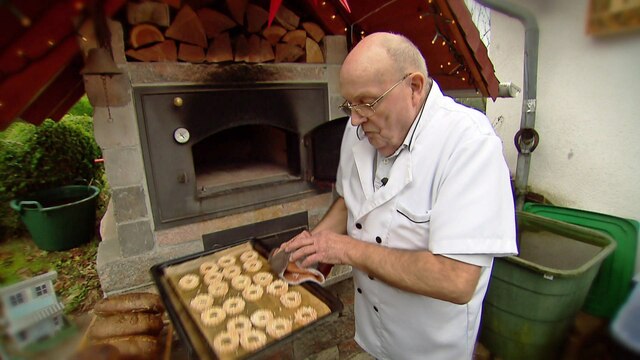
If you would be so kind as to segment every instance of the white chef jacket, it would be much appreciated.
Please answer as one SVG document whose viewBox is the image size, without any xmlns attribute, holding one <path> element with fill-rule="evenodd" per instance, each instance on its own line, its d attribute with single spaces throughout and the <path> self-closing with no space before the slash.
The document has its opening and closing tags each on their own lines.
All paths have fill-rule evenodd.
<svg viewBox="0 0 640 360">
<path fill-rule="evenodd" d="M 407 147 L 400 152 L 391 169 L 385 186 L 374 192 L 373 184 L 375 148 L 366 139 L 358 140 L 355 127 L 348 123 L 343 136 L 336 187 L 337 191 L 345 200 L 348 211 L 347 231 L 349 235 L 357 239 L 393 248 L 428 251 L 483 266 L 479 282 L 470 303 L 459 305 L 404 291 L 390 286 L 354 268 L 356 334 L 355 339 L 362 348 L 379 359 L 471 359 L 479 326 L 482 303 L 489 280 L 493 257 L 516 254 L 514 205 L 509 172 L 502 153 L 502 145 L 486 116 L 477 111 L 458 104 L 442 93 L 434 81 L 425 107 L 407 135 Z"/>
</svg>

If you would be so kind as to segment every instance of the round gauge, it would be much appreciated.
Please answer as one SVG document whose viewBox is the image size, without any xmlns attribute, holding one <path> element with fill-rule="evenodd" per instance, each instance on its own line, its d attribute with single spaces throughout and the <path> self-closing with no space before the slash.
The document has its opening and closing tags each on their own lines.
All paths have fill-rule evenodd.
<svg viewBox="0 0 640 360">
<path fill-rule="evenodd" d="M 181 144 L 184 144 L 188 142 L 190 138 L 190 134 L 188 130 L 185 128 L 180 127 L 182 128 L 177 128 L 174 132 L 174 137 L 175 141 Z"/>
</svg>

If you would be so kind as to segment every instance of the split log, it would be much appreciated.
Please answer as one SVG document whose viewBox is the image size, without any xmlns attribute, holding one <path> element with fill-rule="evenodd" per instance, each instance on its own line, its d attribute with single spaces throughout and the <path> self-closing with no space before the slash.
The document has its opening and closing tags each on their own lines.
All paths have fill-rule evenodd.
<svg viewBox="0 0 640 360">
<path fill-rule="evenodd" d="M 269 14 L 266 10 L 259 6 L 252 4 L 248 4 L 246 9 L 247 23 L 246 27 L 248 32 L 252 33 L 256 33 L 260 31 L 264 25 L 268 20 Z"/>
<path fill-rule="evenodd" d="M 301 30 L 300 29 L 296 30 L 292 30 L 288 32 L 282 37 L 282 41 L 289 44 L 299 46 L 300 48 L 304 48 L 305 44 L 306 44 L 307 34 L 305 30 Z"/>
<path fill-rule="evenodd" d="M 199 46 L 203 48 L 207 48 L 207 40 L 204 28 L 200 20 L 197 15 L 190 6 L 186 5 L 181 8 L 181 9 L 170 26 L 165 33 L 166 37 Z"/>
<path fill-rule="evenodd" d="M 205 58 L 204 48 L 198 46 L 185 43 L 181 43 L 179 47 L 178 55 L 178 59 L 186 62 L 195 63 L 200 63 L 204 62 Z"/>
<path fill-rule="evenodd" d="M 276 25 L 272 25 L 272 26 L 266 28 L 262 33 L 265 38 L 274 47 L 287 32 L 287 30 L 280 26 Z"/>
<path fill-rule="evenodd" d="M 133 48 L 137 49 L 137 48 L 155 43 L 164 41 L 165 39 L 160 30 L 154 26 L 150 24 L 140 24 L 133 27 L 130 32 L 130 43 Z"/>
<path fill-rule="evenodd" d="M 305 46 L 306 54 L 306 63 L 324 63 L 324 57 L 321 49 L 317 42 L 310 38 L 306 38 L 306 48 Z"/>
<path fill-rule="evenodd" d="M 142 61 L 155 62 L 173 62 L 177 61 L 177 49 L 174 40 L 166 40 L 150 47 L 139 49 L 140 50 L 131 49 L 127 50 L 126 55 L 138 60 Z"/>
<path fill-rule="evenodd" d="M 169 7 L 166 3 L 148 2 L 136 3 L 130 2 L 127 5 L 127 19 L 129 23 L 133 25 L 143 23 L 152 23 L 162 27 L 166 27 L 170 25 L 170 20 Z"/>
<path fill-rule="evenodd" d="M 227 16 L 217 11 L 213 10 L 209 8 L 202 8 L 197 11 L 197 15 L 201 21 L 206 34 L 209 39 L 214 38 L 221 34 L 223 32 L 237 26 L 236 22 Z"/>
<path fill-rule="evenodd" d="M 294 13 L 294 12 L 287 8 L 283 5 L 281 5 L 277 12 L 275 17 L 279 24 L 283 26 L 286 30 L 295 30 L 299 26 L 300 17 Z"/>
<path fill-rule="evenodd" d="M 249 45 L 247 40 L 244 35 L 238 35 L 236 39 L 235 47 L 234 62 L 248 62 L 249 54 Z"/>
<path fill-rule="evenodd" d="M 314 41 L 318 43 L 324 38 L 325 34 L 325 33 L 319 25 L 313 22 L 303 22 L 302 25 L 303 28 Z"/>
<path fill-rule="evenodd" d="M 262 60 L 262 62 L 266 62 L 273 61 L 275 58 L 274 51 L 273 53 L 273 48 L 270 43 L 266 40 L 265 39 L 261 39 L 260 46 L 260 56 Z"/>
<path fill-rule="evenodd" d="M 260 37 L 254 34 L 249 37 L 248 42 L 248 54 L 247 59 L 246 61 L 250 63 L 255 63 L 262 62 L 262 60 L 260 52 Z"/>
<path fill-rule="evenodd" d="M 244 25 L 244 16 L 247 8 L 248 0 L 226 0 L 227 7 L 233 19 L 239 24 Z"/>
<path fill-rule="evenodd" d="M 206 62 L 219 62 L 232 61 L 234 60 L 232 48 L 230 38 L 228 33 L 223 33 L 211 40 L 206 56 Z"/>
<path fill-rule="evenodd" d="M 301 48 L 297 46 L 289 44 L 281 43 L 276 44 L 275 58 L 275 62 L 296 62 L 299 58 L 305 54 L 305 51 Z"/>
</svg>

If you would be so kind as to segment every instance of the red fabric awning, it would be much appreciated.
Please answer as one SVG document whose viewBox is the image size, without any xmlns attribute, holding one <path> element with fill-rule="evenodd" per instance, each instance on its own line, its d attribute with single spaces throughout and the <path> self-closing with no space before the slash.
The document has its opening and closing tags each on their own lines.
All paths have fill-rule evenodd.
<svg viewBox="0 0 640 360">
<path fill-rule="evenodd" d="M 82 77 L 79 72 L 83 65 L 75 23 L 81 20 L 92 0 L 7 0 L 0 5 L 0 129 L 4 129 L 18 118 L 38 125 L 48 117 L 58 121 L 84 93 Z M 420 48 L 427 60 L 430 73 L 445 91 L 457 90 L 475 92 L 496 99 L 498 92 L 498 81 L 494 73 L 494 69 L 467 8 L 462 0 L 306 0 L 307 6 L 329 34 L 346 35 L 350 44 L 355 44 L 363 36 L 376 31 L 390 31 L 406 35 Z M 105 0 L 105 13 L 110 17 L 123 7 L 127 0 Z M 282 0 L 272 0 L 275 5 Z"/>
</svg>

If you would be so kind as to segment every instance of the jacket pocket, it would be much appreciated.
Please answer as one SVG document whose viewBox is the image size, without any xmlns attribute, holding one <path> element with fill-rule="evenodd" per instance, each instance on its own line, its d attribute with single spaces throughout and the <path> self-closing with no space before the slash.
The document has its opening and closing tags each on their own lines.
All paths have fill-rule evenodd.
<svg viewBox="0 0 640 360">
<path fill-rule="evenodd" d="M 422 213 L 418 214 L 408 209 L 401 204 L 397 204 L 397 208 L 396 210 L 399 214 L 407 219 L 412 222 L 418 224 L 428 223 L 430 220 L 431 211 L 430 210 L 426 213 Z"/>
</svg>

